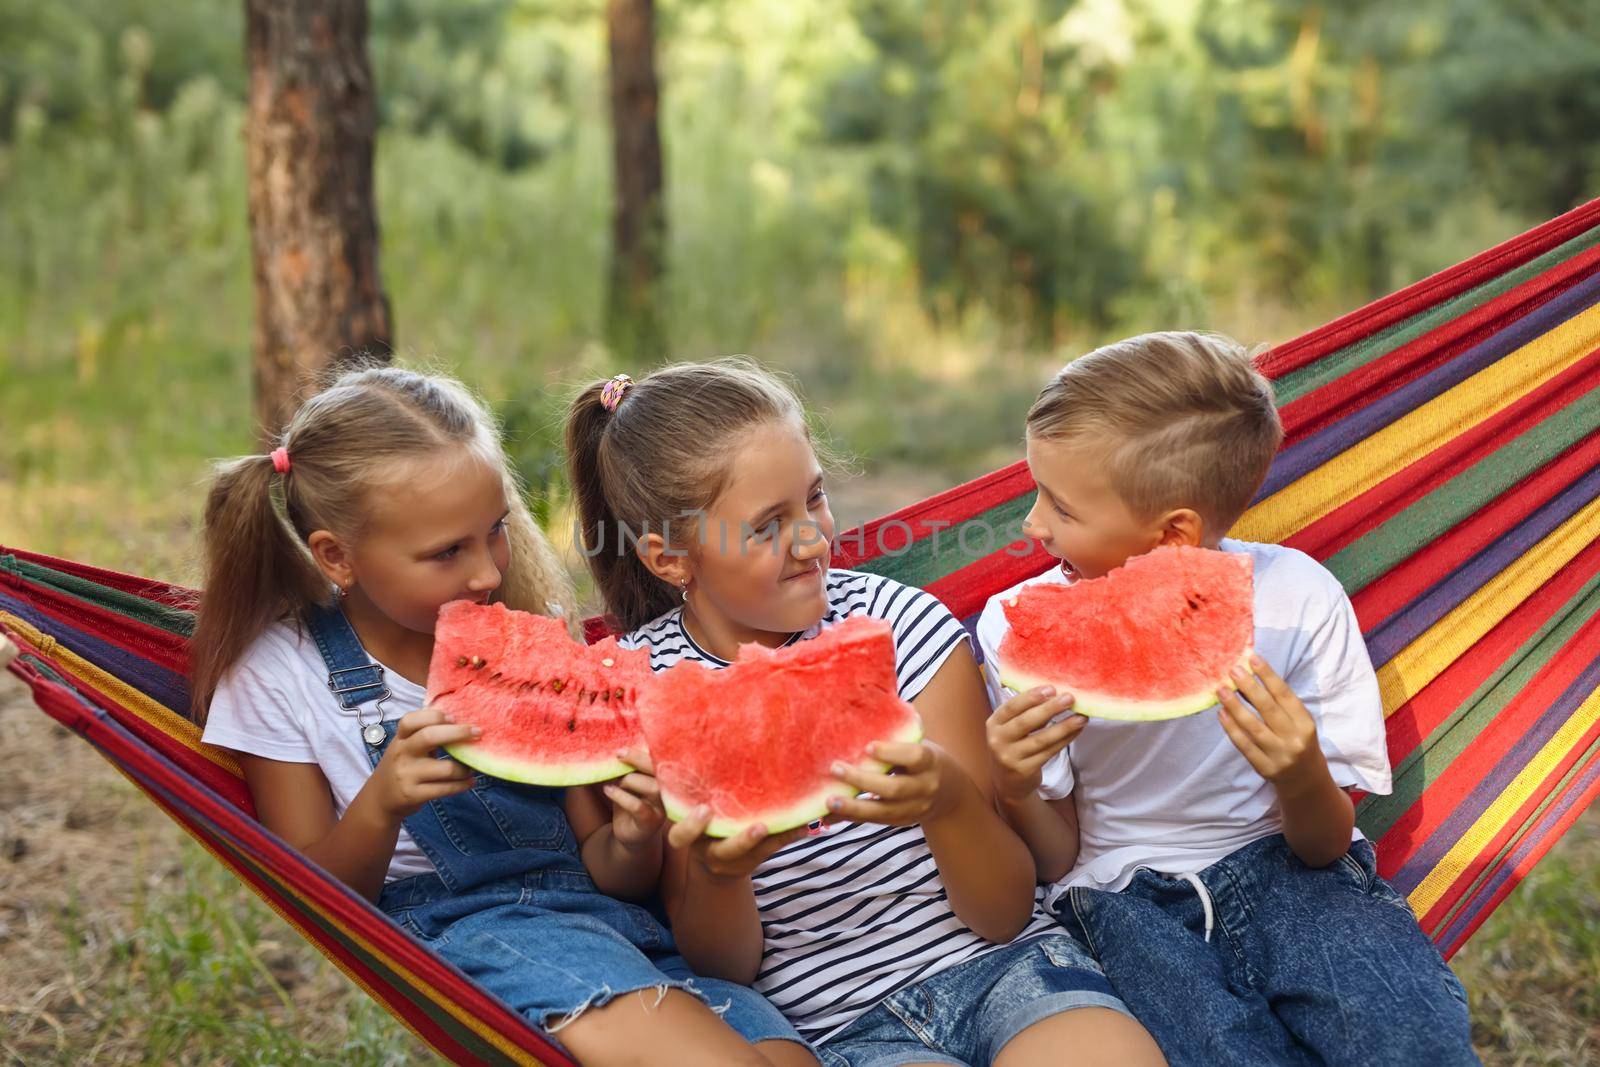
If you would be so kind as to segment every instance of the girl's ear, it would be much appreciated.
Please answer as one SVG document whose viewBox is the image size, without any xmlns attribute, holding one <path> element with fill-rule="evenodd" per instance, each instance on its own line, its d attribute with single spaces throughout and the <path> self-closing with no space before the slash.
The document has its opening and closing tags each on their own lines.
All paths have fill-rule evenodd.
<svg viewBox="0 0 1600 1067">
<path fill-rule="evenodd" d="M 312 533 L 307 540 L 307 545 L 316 564 L 328 581 L 342 590 L 346 590 L 355 583 L 351 554 L 345 545 L 329 531 L 319 530 Z"/>
<path fill-rule="evenodd" d="M 636 542 L 635 553 L 648 571 L 658 578 L 679 589 L 692 578 L 687 550 L 669 545 L 660 533 L 648 533 Z"/>
<path fill-rule="evenodd" d="M 1205 526 L 1203 518 L 1194 510 L 1186 508 L 1173 510 L 1161 519 L 1161 531 L 1157 546 L 1177 546 L 1200 547 L 1204 545 Z"/>
</svg>

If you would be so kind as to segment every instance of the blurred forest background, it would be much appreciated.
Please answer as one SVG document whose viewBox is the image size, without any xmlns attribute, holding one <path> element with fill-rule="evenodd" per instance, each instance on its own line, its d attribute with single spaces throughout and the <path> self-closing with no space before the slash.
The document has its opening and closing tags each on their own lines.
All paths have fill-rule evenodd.
<svg viewBox="0 0 1600 1067">
<path fill-rule="evenodd" d="M 1279 342 L 1600 194 L 1600 6 L 1584 0 L 1415 0 L 1408 4 L 1295 0 L 658 0 L 652 29 L 664 190 L 646 300 L 613 283 L 613 131 L 604 0 L 371 0 L 365 41 L 375 85 L 377 256 L 396 358 L 460 374 L 495 404 L 556 541 L 566 540 L 558 416 L 572 387 L 591 376 L 743 351 L 793 372 L 834 439 L 866 475 L 839 493 L 843 521 L 855 522 L 1018 457 L 1020 413 L 1050 370 L 1100 341 L 1149 328 L 1213 327 L 1252 342 Z M 246 143 L 245 5 L 180 0 L 0 0 L 0 542 L 187 581 L 198 495 L 209 459 L 256 448 L 251 361 L 254 312 Z M 19 1061 L 400 1062 L 426 1054 L 96 762 L 11 699 L 0 741 L 106 789 L 87 799 L 19 778 L 0 790 L 0 946 L 18 963 L 0 983 L 0 1052 Z M 1600 1061 L 1600 839 L 1591 813 L 1461 957 L 1485 1056 L 1495 1063 Z"/>
</svg>

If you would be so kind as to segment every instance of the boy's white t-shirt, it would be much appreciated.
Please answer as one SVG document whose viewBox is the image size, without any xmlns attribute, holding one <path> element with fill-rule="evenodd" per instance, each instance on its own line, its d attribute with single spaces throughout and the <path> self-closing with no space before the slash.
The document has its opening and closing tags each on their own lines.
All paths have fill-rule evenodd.
<svg viewBox="0 0 1600 1067">
<path fill-rule="evenodd" d="M 220 683 L 212 699 L 203 734 L 204 742 L 273 760 L 317 765 L 328 781 L 337 815 L 341 817 L 372 772 L 356 711 L 344 709 L 328 687 L 328 669 L 309 634 L 303 635 L 290 625 L 278 622 L 261 635 Z M 393 696 L 382 702 L 381 718 L 391 721 L 424 706 L 426 690 L 386 667 L 384 680 Z M 385 881 L 434 871 L 433 866 L 402 826 Z M 369 725 L 380 717 L 375 702 L 361 705 L 361 718 Z"/>
<path fill-rule="evenodd" d="M 1046 893 L 1050 907 L 1072 885 L 1116 891 L 1127 885 L 1140 865 L 1172 875 L 1198 872 L 1250 842 L 1281 831 L 1281 814 L 1271 785 L 1254 770 L 1223 732 L 1216 706 L 1199 714 L 1163 722 L 1129 723 L 1091 718 L 1074 743 L 1044 766 L 1041 794 L 1049 800 L 1074 796 L 1080 831 L 1080 851 L 1074 868 Z M 1385 795 L 1392 787 L 1378 684 L 1351 604 L 1335 577 L 1305 553 L 1281 546 L 1224 539 L 1219 548 L 1253 557 L 1255 648 L 1303 702 L 1313 719 L 1335 783 Z M 1007 629 L 1002 603 L 1032 583 L 1069 583 L 1059 567 L 1053 568 L 990 599 L 976 628 L 991 698 L 997 704 L 1012 693 L 1000 686 L 991 664 Z"/>
</svg>

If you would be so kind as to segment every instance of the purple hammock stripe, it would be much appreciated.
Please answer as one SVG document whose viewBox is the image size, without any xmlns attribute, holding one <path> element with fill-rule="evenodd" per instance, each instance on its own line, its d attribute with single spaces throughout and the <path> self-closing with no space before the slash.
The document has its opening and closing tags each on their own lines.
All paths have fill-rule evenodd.
<svg viewBox="0 0 1600 1067">
<path fill-rule="evenodd" d="M 1511 781 L 1543 747 L 1582 702 L 1600 686 L 1600 656 L 1596 656 L 1562 694 L 1512 746 L 1488 774 L 1475 785 L 1472 791 L 1426 840 L 1414 848 L 1408 860 L 1390 881 L 1403 893 L 1409 894 L 1483 813 Z M 1496 729 L 1495 723 L 1485 725 L 1484 734 Z"/>
<path fill-rule="evenodd" d="M 1566 793 L 1548 808 L 1505 858 L 1488 881 L 1471 894 L 1470 901 L 1434 939 L 1436 943 L 1447 945 L 1453 942 L 1477 917 L 1499 889 L 1513 876 L 1516 866 L 1543 841 L 1552 826 L 1559 821 L 1600 777 L 1600 757 L 1593 757 L 1586 768 L 1570 782 Z"/>
<path fill-rule="evenodd" d="M 1600 301 L 1600 274 L 1581 283 L 1444 364 L 1406 384 L 1305 439 L 1283 449 L 1276 458 L 1263 485 L 1252 502 L 1259 502 L 1464 380 Z"/>
<path fill-rule="evenodd" d="M 27 603 L 4 591 L 0 591 L 0 609 L 16 615 L 52 637 L 77 655 L 138 690 L 145 695 L 179 714 L 183 714 L 189 705 L 189 690 L 186 679 L 177 673 L 99 638 L 84 633 L 52 617 L 44 615 Z"/>
<path fill-rule="evenodd" d="M 1450 574 L 1364 635 L 1374 668 L 1380 668 L 1509 565 L 1600 494 L 1600 468 L 1593 468 Z"/>
</svg>

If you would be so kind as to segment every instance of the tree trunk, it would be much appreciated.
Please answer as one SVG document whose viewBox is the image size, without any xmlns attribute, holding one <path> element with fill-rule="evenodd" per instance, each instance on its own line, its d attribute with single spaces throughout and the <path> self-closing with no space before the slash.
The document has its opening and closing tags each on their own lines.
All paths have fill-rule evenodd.
<svg viewBox="0 0 1600 1067">
<path fill-rule="evenodd" d="M 366 50 L 367 16 L 365 0 L 245 0 L 249 82 L 246 127 L 249 214 L 255 294 L 254 369 L 258 433 L 267 442 L 281 429 L 307 390 L 335 363 L 370 356 L 387 359 L 392 339 L 390 309 L 378 270 L 378 232 L 373 194 L 376 103 Z"/>
<path fill-rule="evenodd" d="M 608 301 L 608 330 L 615 347 L 662 357 L 663 335 L 658 297 L 665 247 L 666 222 L 663 195 L 663 163 L 658 121 L 659 88 L 655 64 L 655 0 L 608 0 L 607 14 L 610 60 L 610 89 L 614 146 L 613 244 Z"/>
</svg>

